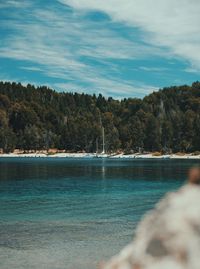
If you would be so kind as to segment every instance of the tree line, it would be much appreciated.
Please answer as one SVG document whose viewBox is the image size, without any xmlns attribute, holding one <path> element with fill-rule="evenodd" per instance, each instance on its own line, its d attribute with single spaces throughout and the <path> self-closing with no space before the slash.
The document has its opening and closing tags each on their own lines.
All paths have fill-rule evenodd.
<svg viewBox="0 0 200 269">
<path fill-rule="evenodd" d="M 0 82 L 0 147 L 5 152 L 10 152 L 14 149 L 29 150 L 37 150 L 53 148 L 62 149 L 75 152 L 81 151 L 90 152 L 95 152 L 97 143 L 101 148 L 102 140 L 102 125 L 105 130 L 105 145 L 107 152 L 115 152 L 122 149 L 125 153 L 149 151 L 149 152 L 158 151 L 167 153 L 174 152 L 192 152 L 200 150 L 200 82 L 195 82 L 190 86 L 185 85 L 177 87 L 177 86 L 162 89 L 147 96 L 142 99 L 136 98 L 126 98 L 122 100 L 116 100 L 111 97 L 106 98 L 101 95 L 93 95 L 74 93 L 59 93 L 46 87 L 35 87 L 32 85 L 23 86 L 19 83 Z"/>
</svg>

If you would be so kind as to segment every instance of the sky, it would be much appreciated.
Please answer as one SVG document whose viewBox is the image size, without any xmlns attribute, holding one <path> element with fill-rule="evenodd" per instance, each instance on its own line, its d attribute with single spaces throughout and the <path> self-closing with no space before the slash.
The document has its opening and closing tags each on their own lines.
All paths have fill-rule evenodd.
<svg viewBox="0 0 200 269">
<path fill-rule="evenodd" d="M 189 84 L 200 79 L 200 0 L 50 0 L 0 0 L 0 80 L 21 82 L 23 84 L 45 85 L 59 91 L 82 92 L 92 94 L 101 94 L 117 98 L 138 97 L 142 98 L 152 92 L 164 87 L 175 85 Z"/>
</svg>

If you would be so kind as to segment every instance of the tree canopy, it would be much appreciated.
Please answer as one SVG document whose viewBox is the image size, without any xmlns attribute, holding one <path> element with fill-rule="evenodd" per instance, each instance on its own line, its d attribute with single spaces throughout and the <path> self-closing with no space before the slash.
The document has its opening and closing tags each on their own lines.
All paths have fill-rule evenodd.
<svg viewBox="0 0 200 269">
<path fill-rule="evenodd" d="M 79 151 L 96 152 L 97 141 L 100 149 L 102 142 L 102 132 L 101 127 L 104 126 L 105 130 L 106 151 L 111 152 L 121 150 L 128 152 L 151 151 L 176 152 L 180 151 L 187 152 L 200 151 L 200 82 L 195 82 L 190 86 L 184 85 L 184 86 L 165 88 L 149 95 L 142 99 L 135 98 L 131 98 L 120 100 L 116 100 L 112 98 L 106 98 L 101 95 L 93 95 L 74 93 L 59 93 L 46 87 L 35 87 L 29 84 L 25 87 L 18 83 L 0 82 L 0 146 L 5 152 L 9 152 L 16 148 L 24 150 L 34 150 L 54 148 L 63 149 L 74 152 Z"/>
</svg>

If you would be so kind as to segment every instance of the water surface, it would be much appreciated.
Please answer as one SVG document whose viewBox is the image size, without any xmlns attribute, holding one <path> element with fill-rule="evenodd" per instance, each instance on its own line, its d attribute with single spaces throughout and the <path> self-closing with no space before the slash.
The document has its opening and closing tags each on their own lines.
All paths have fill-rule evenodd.
<svg viewBox="0 0 200 269">
<path fill-rule="evenodd" d="M 175 190 L 185 182 L 187 169 L 200 162 L 193 160 L 121 160 L 42 158 L 0 158 L 0 269 L 7 269 L 13 268 L 18 269 L 48 269 L 89 269 L 96 268 L 98 262 L 106 259 L 117 252 L 132 239 L 136 225 L 146 211 L 152 208 L 155 204 L 166 192 Z"/>
</svg>

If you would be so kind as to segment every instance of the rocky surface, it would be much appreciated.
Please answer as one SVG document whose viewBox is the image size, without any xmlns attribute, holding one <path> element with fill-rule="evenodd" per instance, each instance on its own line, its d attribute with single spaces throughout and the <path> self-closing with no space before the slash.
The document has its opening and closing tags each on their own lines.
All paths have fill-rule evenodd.
<svg viewBox="0 0 200 269">
<path fill-rule="evenodd" d="M 193 184 L 187 184 L 178 191 L 173 193 L 167 194 L 163 200 L 149 213 L 145 216 L 142 222 L 138 226 L 135 238 L 132 243 L 123 249 L 120 254 L 114 257 L 105 265 L 104 269 L 200 269 L 200 186 Z"/>
</svg>

